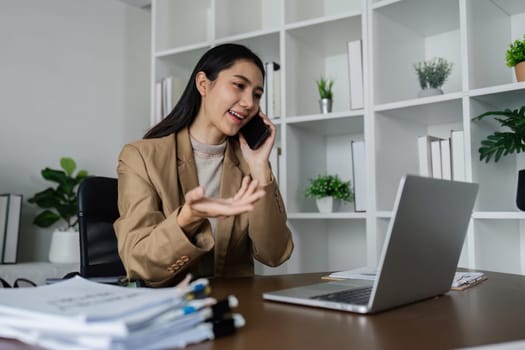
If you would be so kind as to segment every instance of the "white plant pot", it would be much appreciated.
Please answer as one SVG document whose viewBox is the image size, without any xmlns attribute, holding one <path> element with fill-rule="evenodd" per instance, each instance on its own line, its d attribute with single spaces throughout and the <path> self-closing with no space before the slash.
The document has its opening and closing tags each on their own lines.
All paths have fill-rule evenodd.
<svg viewBox="0 0 525 350">
<path fill-rule="evenodd" d="M 323 114 L 327 114 L 332 112 L 332 99 L 322 98 L 324 99 L 319 100 L 319 104 L 321 113 Z"/>
<path fill-rule="evenodd" d="M 332 197 L 325 197 L 321 198 L 317 198 L 316 201 L 317 206 L 320 213 L 329 213 L 336 212 L 340 204 L 339 200 Z"/>
<path fill-rule="evenodd" d="M 55 230 L 52 234 L 51 242 L 49 252 L 49 261 L 53 263 L 80 263 L 79 231 L 67 231 Z"/>
<path fill-rule="evenodd" d="M 418 96 L 419 97 L 424 97 L 440 95 L 444 93 L 442 89 L 438 88 L 427 88 L 419 91 Z"/>
</svg>

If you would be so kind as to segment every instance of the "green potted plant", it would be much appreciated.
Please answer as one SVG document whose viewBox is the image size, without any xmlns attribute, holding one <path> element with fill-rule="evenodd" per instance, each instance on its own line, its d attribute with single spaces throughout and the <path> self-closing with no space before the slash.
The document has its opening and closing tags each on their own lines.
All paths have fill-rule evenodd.
<svg viewBox="0 0 525 350">
<path fill-rule="evenodd" d="M 453 64 L 445 59 L 440 57 L 436 57 L 429 60 L 419 62 L 413 65 L 417 74 L 420 86 L 422 90 L 418 93 L 418 97 L 422 97 L 443 94 L 442 86 L 451 73 Z"/>
<path fill-rule="evenodd" d="M 79 262 L 79 237 L 77 229 L 78 218 L 77 217 L 77 194 L 76 190 L 81 181 L 88 176 L 87 170 L 79 170 L 75 175 L 76 163 L 72 158 L 64 157 L 59 160 L 62 170 L 52 169 L 47 167 L 41 170 L 42 177 L 46 180 L 56 183 L 56 187 L 49 187 L 44 190 L 37 193 L 32 197 L 28 199 L 28 202 L 34 204 L 43 209 L 34 219 L 32 223 L 39 227 L 46 228 L 60 221 L 64 224 L 53 232 L 50 249 L 49 256 L 50 261 L 58 263 L 73 262 Z"/>
<path fill-rule="evenodd" d="M 511 43 L 506 53 L 506 63 L 508 67 L 514 67 L 516 76 L 518 82 L 525 81 L 525 34 L 522 40 L 516 40 Z"/>
<path fill-rule="evenodd" d="M 324 213 L 327 212 L 332 212 L 336 210 L 340 201 L 351 202 L 354 196 L 351 187 L 350 181 L 343 181 L 336 175 L 318 175 L 317 177 L 310 179 L 307 187 L 305 191 L 305 196 L 308 198 L 315 198 L 319 211 Z"/>
<path fill-rule="evenodd" d="M 490 111 L 473 118 L 475 122 L 490 116 L 496 116 L 495 119 L 504 127 L 506 127 L 510 130 L 502 131 L 496 131 L 481 141 L 481 145 L 479 149 L 480 161 L 489 162 L 493 156 L 494 162 L 498 162 L 501 157 L 510 154 L 525 151 L 525 105 L 520 108 L 512 110 L 508 109 L 501 111 Z"/>
<path fill-rule="evenodd" d="M 508 130 L 496 131 L 481 141 L 481 145 L 478 150 L 480 155 L 480 161 L 484 161 L 487 163 L 492 159 L 497 162 L 504 156 L 514 153 L 519 153 L 525 151 L 525 105 L 518 109 L 506 109 L 502 111 L 488 111 L 472 119 L 478 121 L 489 116 L 495 116 L 495 120 L 499 122 L 502 127 L 506 127 Z M 518 182 L 516 199 L 516 203 L 519 209 L 525 210 L 525 170 L 519 170 L 518 175 Z"/>
<path fill-rule="evenodd" d="M 333 94 L 332 89 L 334 84 L 334 80 L 324 79 L 326 78 L 321 78 L 316 81 L 317 86 L 320 97 L 319 103 L 321 111 L 324 114 L 330 113 L 332 110 Z"/>
</svg>

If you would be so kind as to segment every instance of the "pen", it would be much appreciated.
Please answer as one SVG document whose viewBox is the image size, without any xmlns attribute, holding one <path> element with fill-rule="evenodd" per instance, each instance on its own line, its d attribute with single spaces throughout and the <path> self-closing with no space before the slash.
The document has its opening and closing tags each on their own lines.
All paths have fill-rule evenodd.
<svg viewBox="0 0 525 350">
<path fill-rule="evenodd" d="M 242 327 L 246 324 L 244 318 L 239 314 L 233 314 L 230 318 L 212 322 L 204 322 L 192 328 L 177 334 L 173 334 L 161 339 L 160 338 L 155 342 L 151 342 L 142 349 L 180 348 L 183 348 L 190 344 L 200 343 L 204 341 L 211 340 L 224 336 L 235 333 L 237 329 Z"/>
<path fill-rule="evenodd" d="M 163 316 L 158 316 L 159 320 L 162 317 L 163 322 L 171 322 L 200 311 L 203 320 L 209 319 L 210 320 L 218 320 L 223 319 L 225 314 L 229 313 L 234 308 L 238 306 L 238 299 L 232 295 L 218 302 L 213 298 L 197 299 L 186 302 L 182 306 L 164 313 Z"/>
<path fill-rule="evenodd" d="M 208 334 L 208 339 L 212 339 L 223 336 L 232 334 L 239 328 L 245 326 L 245 320 L 242 315 L 235 313 L 228 318 L 211 322 L 206 322 L 201 324 L 196 327 L 200 328 Z"/>
<path fill-rule="evenodd" d="M 238 306 L 238 300 L 235 296 L 231 295 L 227 297 L 227 298 L 217 302 L 213 305 L 211 307 L 214 314 L 214 317 L 220 317 L 229 312 L 234 308 Z"/>
</svg>

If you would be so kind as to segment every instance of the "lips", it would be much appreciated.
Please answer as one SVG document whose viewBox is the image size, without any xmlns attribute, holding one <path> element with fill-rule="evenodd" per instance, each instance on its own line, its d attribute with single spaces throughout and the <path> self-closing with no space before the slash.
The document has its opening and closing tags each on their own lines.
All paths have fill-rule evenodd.
<svg viewBox="0 0 525 350">
<path fill-rule="evenodd" d="M 236 118 L 241 121 L 246 118 L 245 117 L 245 116 L 236 112 L 232 110 L 229 110 L 228 113 Z"/>
</svg>

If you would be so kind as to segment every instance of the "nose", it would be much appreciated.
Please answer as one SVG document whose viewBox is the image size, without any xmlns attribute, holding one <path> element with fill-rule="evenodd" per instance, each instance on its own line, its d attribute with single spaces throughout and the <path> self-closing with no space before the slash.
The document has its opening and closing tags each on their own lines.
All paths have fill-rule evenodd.
<svg viewBox="0 0 525 350">
<path fill-rule="evenodd" d="M 241 97 L 240 103 L 241 107 L 247 110 L 249 110 L 253 108 L 255 102 L 254 101 L 255 97 L 253 96 L 253 92 L 248 89 L 246 89 L 243 93 Z"/>
</svg>

